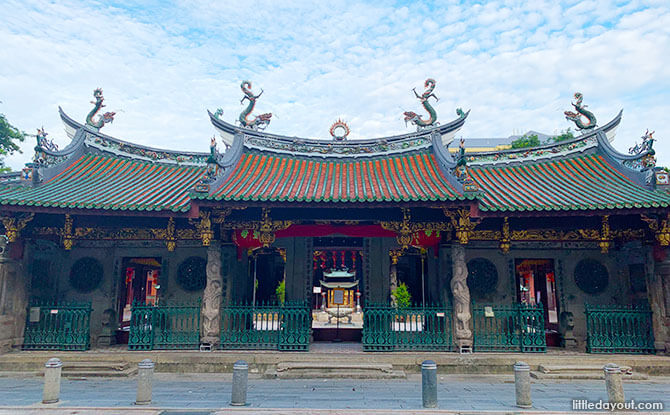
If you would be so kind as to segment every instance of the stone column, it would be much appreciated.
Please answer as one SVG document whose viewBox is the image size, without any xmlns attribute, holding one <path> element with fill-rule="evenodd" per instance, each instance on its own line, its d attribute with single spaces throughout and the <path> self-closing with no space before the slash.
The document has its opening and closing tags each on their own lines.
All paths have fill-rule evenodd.
<svg viewBox="0 0 670 415">
<path fill-rule="evenodd" d="M 201 343 L 207 343 L 213 346 L 218 344 L 220 339 L 220 309 L 222 297 L 221 251 L 218 243 L 212 241 L 207 250 L 207 262 L 206 271 L 207 279 L 206 286 L 204 290 L 201 308 Z"/>
<path fill-rule="evenodd" d="M 670 305 L 670 253 L 666 248 L 662 251 L 655 255 L 654 272 L 650 274 L 647 283 L 647 290 L 649 303 L 652 311 L 652 320 L 655 343 L 654 344 L 656 351 L 670 353 L 670 310 L 667 305 Z"/>
<path fill-rule="evenodd" d="M 0 235 L 0 326 L 4 328 L 0 332 L 0 354 L 11 350 L 11 348 L 22 344 L 26 320 L 26 312 L 28 304 L 28 291 L 26 286 L 27 282 L 23 273 L 23 268 L 20 262 L 9 258 L 9 247 L 5 238 Z"/>
<path fill-rule="evenodd" d="M 467 277 L 468 273 L 465 258 L 465 247 L 457 242 L 452 245 L 452 263 L 453 273 L 451 281 L 451 288 L 453 296 L 453 309 L 454 333 L 457 344 L 460 350 L 464 347 L 472 347 L 473 341 L 471 326 L 470 324 L 471 320 L 470 297 L 469 288 L 467 285 Z"/>
</svg>

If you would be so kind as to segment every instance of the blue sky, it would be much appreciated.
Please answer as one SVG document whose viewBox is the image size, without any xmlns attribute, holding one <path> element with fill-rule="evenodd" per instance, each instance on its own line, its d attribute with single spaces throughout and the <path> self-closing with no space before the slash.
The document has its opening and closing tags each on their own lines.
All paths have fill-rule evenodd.
<svg viewBox="0 0 670 415">
<path fill-rule="evenodd" d="M 624 153 L 648 128 L 656 131 L 659 164 L 670 165 L 670 6 L 667 1 L 501 1 L 479 2 L 439 1 L 432 2 L 266 1 L 100 2 L 5 0 L 0 3 L 0 111 L 27 133 L 43 125 L 61 147 L 68 143 L 57 113 L 59 104 L 71 117 L 83 121 L 91 106 L 93 88 L 103 87 L 107 109 L 118 112 L 115 121 L 102 132 L 130 141 L 158 147 L 206 152 L 213 132 L 205 111 L 224 108 L 224 119 L 233 122 L 240 112 L 240 80 L 253 80 L 254 91 L 265 90 L 256 111 L 274 113 L 268 132 L 326 139 L 330 125 L 340 117 L 351 126 L 351 138 L 368 138 L 412 131 L 402 120 L 402 111 L 423 112 L 410 89 L 421 91 L 426 77 L 437 79 L 435 108 L 442 123 L 454 118 L 456 107 L 473 110 L 461 134 L 466 137 L 504 137 L 531 129 L 554 134 L 571 126 L 562 113 L 569 108 L 573 93 L 579 91 L 602 125 L 624 108 L 624 118 L 614 145 Z M 34 143 L 31 138 L 23 146 L 24 154 L 8 157 L 8 164 L 17 169 L 31 157 Z"/>
</svg>

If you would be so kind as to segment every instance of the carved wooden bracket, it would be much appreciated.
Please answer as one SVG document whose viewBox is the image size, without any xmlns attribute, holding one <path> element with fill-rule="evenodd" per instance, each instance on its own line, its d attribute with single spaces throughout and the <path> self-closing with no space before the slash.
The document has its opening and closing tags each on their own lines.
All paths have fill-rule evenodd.
<svg viewBox="0 0 670 415">
<path fill-rule="evenodd" d="M 511 245 L 510 240 L 510 228 L 508 220 L 508 217 L 505 217 L 501 230 L 501 234 L 499 247 L 504 254 L 506 254 L 509 252 Z"/>
<path fill-rule="evenodd" d="M 200 236 L 201 241 L 203 246 L 209 246 L 213 238 L 214 234 L 211 227 L 211 212 L 207 211 L 200 211 L 199 216 L 199 220 L 189 219 L 189 223 L 195 227 Z"/>
<path fill-rule="evenodd" d="M 608 253 L 611 243 L 611 232 L 609 223 L 608 218 L 609 220 L 609 215 L 604 215 L 602 218 L 601 229 L 599 241 L 599 245 L 601 249 L 601 253 Z"/>
<path fill-rule="evenodd" d="M 667 214 L 665 219 L 652 218 L 645 215 L 641 215 L 641 219 L 647 223 L 649 227 L 655 234 L 657 240 L 661 246 L 670 246 L 670 213 Z"/>
<path fill-rule="evenodd" d="M 402 208 L 403 217 L 403 221 L 383 221 L 379 222 L 383 229 L 390 230 L 397 233 L 396 239 L 398 244 L 402 250 L 408 249 L 416 232 L 429 230 L 440 231 L 449 231 L 452 229 L 450 223 L 440 222 L 411 222 L 410 208 Z"/>
<path fill-rule="evenodd" d="M 73 219 L 70 214 L 66 214 L 65 217 L 64 225 L 61 231 L 61 239 L 63 246 L 65 250 L 71 250 L 73 246 L 74 240 L 73 232 L 74 228 L 73 223 Z"/>
<path fill-rule="evenodd" d="M 176 244 L 176 228 L 174 218 L 170 217 L 167 224 L 165 240 L 166 246 L 168 251 L 171 252 L 175 250 Z"/>
<path fill-rule="evenodd" d="M 474 229 L 481 221 L 481 219 L 473 219 L 471 218 L 469 209 L 459 209 L 455 211 L 448 210 L 447 208 L 442 208 L 445 216 L 449 217 L 452 225 L 455 230 L 456 237 L 461 244 L 467 244 L 471 237 Z"/>
<path fill-rule="evenodd" d="M 19 237 L 21 232 L 25 227 L 34 217 L 34 213 L 30 213 L 17 216 L 4 216 L 0 218 L 1 219 L 5 229 L 5 235 L 9 243 L 15 242 Z"/>
</svg>

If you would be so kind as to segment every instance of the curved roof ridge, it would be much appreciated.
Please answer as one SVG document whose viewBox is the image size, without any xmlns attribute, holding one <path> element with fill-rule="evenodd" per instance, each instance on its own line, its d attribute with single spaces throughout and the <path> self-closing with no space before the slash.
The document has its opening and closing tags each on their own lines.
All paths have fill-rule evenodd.
<svg viewBox="0 0 670 415">
<path fill-rule="evenodd" d="M 431 147 L 433 133 L 437 132 L 442 138 L 443 145 L 448 145 L 453 139 L 455 134 L 464 124 L 470 112 L 469 110 L 448 123 L 431 128 L 405 134 L 368 139 L 360 139 L 340 142 L 331 140 L 295 137 L 280 135 L 239 127 L 222 120 L 216 115 L 208 111 L 212 123 L 226 145 L 232 145 L 235 135 L 242 135 L 244 139 L 244 146 L 251 149 L 294 155 L 306 155 L 316 157 L 361 157 L 401 153 L 410 149 Z"/>
<path fill-rule="evenodd" d="M 621 121 L 623 110 L 621 110 L 613 119 L 603 126 L 588 131 L 573 139 L 529 148 L 513 149 L 495 151 L 477 152 L 468 153 L 466 154 L 469 165 L 489 165 L 517 163 L 538 160 L 550 159 L 558 157 L 563 157 L 570 154 L 583 152 L 598 146 L 598 138 L 599 134 L 604 134 L 608 142 L 613 140 L 617 128 Z"/>
<path fill-rule="evenodd" d="M 60 106 L 59 111 L 61 119 L 65 125 L 67 134 L 73 140 L 61 153 L 71 148 L 71 153 L 77 147 L 84 143 L 89 146 L 103 152 L 109 153 L 118 156 L 122 156 L 146 161 L 161 162 L 172 164 L 205 165 L 208 157 L 210 153 L 172 150 L 147 146 L 134 143 L 119 139 L 102 133 L 96 129 L 76 121 L 66 114 Z M 76 140 L 78 131 L 82 131 L 86 133 L 82 135 L 83 139 Z"/>
</svg>

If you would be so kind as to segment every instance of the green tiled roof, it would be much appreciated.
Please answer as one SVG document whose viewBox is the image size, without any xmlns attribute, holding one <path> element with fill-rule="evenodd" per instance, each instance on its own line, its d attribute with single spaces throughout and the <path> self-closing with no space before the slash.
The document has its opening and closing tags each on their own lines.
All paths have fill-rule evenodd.
<svg viewBox="0 0 670 415">
<path fill-rule="evenodd" d="M 483 191 L 480 208 L 487 211 L 551 211 L 667 207 L 670 203 L 670 197 L 667 193 L 652 190 L 635 183 L 608 162 L 603 156 L 595 154 L 568 158 L 564 158 L 543 162 L 527 163 L 505 166 L 471 167 L 470 174 Z"/>
<path fill-rule="evenodd" d="M 244 153 L 230 176 L 211 195 L 202 197 L 225 201 L 273 201 L 306 202 L 387 202 L 428 201 L 450 201 L 467 199 L 448 180 L 440 170 L 433 153 L 427 150 L 407 152 L 384 157 L 338 158 L 296 157 L 274 153 L 253 151 Z"/>
<path fill-rule="evenodd" d="M 187 211 L 190 206 L 189 192 L 204 172 L 205 167 L 185 167 L 88 154 L 83 156 L 74 162 L 61 173 L 48 181 L 34 188 L 16 187 L 5 187 L 0 189 L 0 204 L 5 205 L 38 206 L 45 207 L 140 211 Z"/>
</svg>

